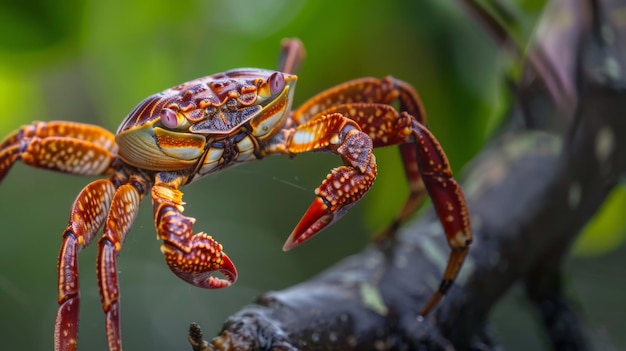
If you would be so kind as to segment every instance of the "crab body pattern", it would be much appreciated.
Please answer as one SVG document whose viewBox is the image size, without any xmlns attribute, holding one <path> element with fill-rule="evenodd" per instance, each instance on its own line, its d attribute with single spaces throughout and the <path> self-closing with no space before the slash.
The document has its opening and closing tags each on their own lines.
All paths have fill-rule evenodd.
<svg viewBox="0 0 626 351">
<path fill-rule="evenodd" d="M 76 350 L 79 308 L 78 252 L 90 244 L 101 228 L 96 265 L 99 291 L 105 318 L 109 350 L 122 350 L 119 313 L 119 294 L 116 260 L 138 211 L 140 202 L 147 194 L 151 198 L 157 236 L 162 241 L 161 250 L 170 269 L 183 280 L 202 288 L 226 288 L 238 279 L 235 266 L 217 241 L 204 232 L 193 232 L 195 219 L 184 215 L 181 187 L 209 174 L 239 163 L 260 159 L 273 154 L 295 155 L 312 151 L 324 151 L 339 155 L 345 164 L 332 170 L 315 191 L 315 199 L 286 241 L 283 249 L 288 250 L 304 242 L 341 217 L 369 190 L 375 179 L 377 170 L 372 148 L 398 144 L 411 194 L 392 225 L 379 236 L 379 241 L 391 237 L 400 223 L 415 211 L 427 192 L 431 197 L 452 251 L 441 285 L 420 313 L 426 315 L 451 286 L 462 265 L 472 238 L 467 207 L 461 189 L 454 180 L 445 154 L 435 138 L 424 125 L 425 115 L 417 93 L 409 84 L 391 77 L 381 79 L 363 78 L 341 84 L 315 96 L 293 111 L 291 107 L 297 77 L 293 74 L 303 55 L 301 42 L 287 39 L 284 44 L 278 70 L 238 69 L 190 81 L 149 97 L 140 103 L 123 121 L 115 134 L 97 126 L 64 121 L 36 122 L 22 127 L 0 142 L 0 182 L 17 160 L 33 167 L 80 175 L 108 175 L 89 184 L 78 195 L 71 209 L 69 222 L 63 233 L 58 262 L 58 310 L 55 325 L 55 350 Z M 219 271 L 224 277 L 214 276 Z"/>
</svg>

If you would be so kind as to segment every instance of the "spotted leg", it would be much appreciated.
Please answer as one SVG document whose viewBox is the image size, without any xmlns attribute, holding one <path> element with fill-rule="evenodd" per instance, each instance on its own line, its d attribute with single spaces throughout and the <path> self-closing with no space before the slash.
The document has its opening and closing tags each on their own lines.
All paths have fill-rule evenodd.
<svg viewBox="0 0 626 351">
<path fill-rule="evenodd" d="M 337 113 L 353 120 L 364 130 L 370 131 L 369 135 L 375 146 L 398 145 L 402 146 L 401 152 L 404 157 L 406 174 L 412 172 L 419 173 L 427 191 L 432 199 L 433 205 L 443 227 L 451 252 L 441 285 L 438 290 L 419 314 L 425 315 L 432 309 L 445 294 L 456 278 L 460 270 L 472 240 L 472 236 L 468 211 L 464 196 L 458 183 L 453 179 L 449 163 L 440 145 L 430 131 L 413 117 L 406 112 L 399 113 L 391 105 L 370 103 L 357 103 L 355 104 L 346 104 L 327 109 L 327 113 Z"/>
<path fill-rule="evenodd" d="M 410 194 L 402 210 L 388 229 L 384 232 L 383 237 L 393 237 L 397 227 L 417 209 L 422 200 L 426 189 L 432 199 L 435 209 L 443 226 L 449 244 L 452 250 L 441 285 L 438 290 L 428 302 L 420 314 L 425 315 L 433 308 L 449 288 L 458 274 L 472 239 L 468 212 L 464 197 L 458 185 L 452 178 L 452 173 L 445 154 L 437 141 L 424 125 L 425 114 L 417 93 L 409 84 L 390 77 L 381 80 L 370 78 L 359 79 L 339 85 L 315 96 L 305 103 L 291 115 L 295 124 L 305 124 L 321 115 L 337 113 L 355 121 L 372 140 L 374 147 L 398 144 L 410 190 Z M 391 107 L 394 102 L 398 102 L 401 114 Z"/>
<path fill-rule="evenodd" d="M 127 183 L 120 186 L 114 193 L 108 215 L 106 219 L 103 233 L 98 242 L 97 264 L 96 265 L 99 291 L 103 310 L 105 314 L 105 324 L 109 351 L 122 351 L 119 309 L 119 290 L 116 260 L 139 209 L 140 203 L 149 187 L 148 181 L 138 177 L 131 177 Z"/>
<path fill-rule="evenodd" d="M 407 83 L 391 77 L 381 79 L 371 78 L 362 78 L 340 84 L 314 96 L 293 112 L 293 119 L 296 124 L 301 124 L 322 114 L 331 112 L 333 107 L 353 103 L 374 103 L 389 104 L 398 103 L 400 111 L 406 111 L 420 123 L 425 125 L 426 115 L 418 95 L 414 88 Z M 411 144 L 400 144 L 399 147 L 409 188 L 409 195 L 402 208 L 389 226 L 376 236 L 377 241 L 381 242 L 394 236 L 398 227 L 415 212 L 426 196 L 426 190 L 421 179 L 421 175 L 416 165 L 418 157 L 415 147 Z M 383 138 L 376 138 L 374 134 L 386 132 L 375 123 L 365 123 L 362 130 L 373 139 L 374 147 L 389 145 L 389 142 L 383 142 Z M 371 120 L 378 119 L 378 114 L 366 116 Z"/>
<path fill-rule="evenodd" d="M 0 144 L 0 182 L 4 178 L 15 162 L 19 160 L 28 165 L 34 167 L 54 170 L 67 173 L 83 175 L 97 175 L 109 172 L 111 163 L 117 151 L 114 135 L 105 129 L 96 126 L 71 122 L 54 121 L 52 122 L 34 122 L 21 128 L 4 139 Z"/>
<path fill-rule="evenodd" d="M 154 219 L 158 237 L 163 240 L 161 250 L 170 269 L 180 278 L 197 287 L 213 289 L 227 287 L 236 281 L 237 273 L 235 266 L 227 255 L 222 250 L 222 245 L 205 233 L 194 234 L 193 230 L 194 218 L 187 217 L 182 214 L 184 210 L 182 198 L 182 193 L 178 188 L 184 180 L 169 173 L 161 173 L 156 175 L 156 182 L 152 189 L 152 196 Z M 227 279 L 212 276 L 216 271 L 221 272 Z"/>
<path fill-rule="evenodd" d="M 59 307 L 55 322 L 54 341 L 55 351 L 65 351 L 76 350 L 79 312 L 79 282 L 77 252 L 89 245 L 97 232 L 105 221 L 111 201 L 115 192 L 115 187 L 111 181 L 102 179 L 94 181 L 85 187 L 77 197 L 72 207 L 68 225 L 63 233 L 63 240 L 58 260 L 58 297 Z"/>
<path fill-rule="evenodd" d="M 286 130 L 263 151 L 268 154 L 277 153 L 293 155 L 311 151 L 328 151 L 342 156 L 345 165 L 332 170 L 319 187 L 315 189 L 316 198 L 288 238 L 283 248 L 285 252 L 304 242 L 347 213 L 350 208 L 369 190 L 376 176 L 376 166 L 375 157 L 372 153 L 372 141 L 359 127 L 356 123 L 337 113 L 324 115 L 291 129 Z"/>
<path fill-rule="evenodd" d="M 112 162 L 117 151 L 113 134 L 102 128 L 92 125 L 69 122 L 54 121 L 52 122 L 37 122 L 24 126 L 4 139 L 0 144 L 0 181 L 4 178 L 16 161 L 20 160 L 29 166 L 80 175 L 98 175 L 112 172 Z M 88 246 L 105 220 L 115 189 L 114 183 L 110 180 L 97 180 L 85 187 L 77 197 L 72 207 L 68 225 L 63 233 L 63 238 L 58 260 L 58 297 L 59 307 L 55 323 L 54 341 L 55 351 L 75 350 L 78 330 L 79 304 L 79 285 L 77 253 L 83 248 Z"/>
</svg>

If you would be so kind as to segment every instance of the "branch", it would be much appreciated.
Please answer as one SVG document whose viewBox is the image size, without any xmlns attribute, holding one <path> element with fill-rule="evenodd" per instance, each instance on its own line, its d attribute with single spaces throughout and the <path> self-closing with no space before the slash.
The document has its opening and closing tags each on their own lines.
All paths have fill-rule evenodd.
<svg viewBox="0 0 626 351">
<path fill-rule="evenodd" d="M 570 28 L 551 27 L 541 40 L 567 40 L 567 50 L 556 53 L 544 44 L 537 59 L 546 61 L 544 67 L 554 67 L 555 60 L 565 59 L 557 72 L 561 83 L 575 84 L 568 93 L 574 104 L 566 109 L 551 97 L 552 82 L 548 82 L 531 66 L 527 66 L 506 124 L 492 141 L 472 162 L 464 176 L 463 186 L 471 212 L 475 239 L 462 272 L 453 288 L 435 311 L 424 320 L 417 319 L 418 312 L 436 288 L 449 252 L 440 224 L 433 212 L 428 211 L 416 221 L 401 229 L 396 239 L 383 245 L 373 244 L 310 280 L 281 291 L 263 294 L 253 305 L 245 307 L 227 320 L 220 334 L 208 345 L 195 325 L 190 339 L 195 350 L 262 350 L 425 349 L 492 349 L 493 345 L 485 329 L 490 310 L 512 285 L 520 281 L 525 283 L 528 296 L 541 313 L 554 349 L 583 350 L 587 348 L 580 328 L 560 290 L 560 265 L 578 232 L 594 214 L 611 190 L 623 178 L 626 171 L 626 138 L 620 137 L 626 134 L 626 77 L 626 30 L 611 22 L 607 16 L 612 7 L 623 6 L 597 0 L 590 7 L 577 0 L 556 1 L 554 11 L 573 17 Z"/>
</svg>

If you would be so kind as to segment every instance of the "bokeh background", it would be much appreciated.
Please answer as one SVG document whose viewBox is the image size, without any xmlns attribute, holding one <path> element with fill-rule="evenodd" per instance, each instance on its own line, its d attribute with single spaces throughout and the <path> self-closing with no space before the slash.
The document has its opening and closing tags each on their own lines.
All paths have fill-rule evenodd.
<svg viewBox="0 0 626 351">
<path fill-rule="evenodd" d="M 307 58 L 300 71 L 295 104 L 330 86 L 356 77 L 394 75 L 417 86 L 429 114 L 429 125 L 446 150 L 455 171 L 461 175 L 463 165 L 479 151 L 511 101 L 505 80 L 513 65 L 455 2 L 434 0 L 406 1 L 180 0 L 176 1 L 16 0 L 0 2 L 0 137 L 30 121 L 59 119 L 95 123 L 114 131 L 129 111 L 145 97 L 183 81 L 237 67 L 275 67 L 282 37 L 300 37 L 307 47 Z M 185 188 L 186 214 L 198 218 L 196 229 L 216 236 L 241 272 L 236 286 L 220 291 L 201 290 L 188 285 L 171 274 L 160 253 L 148 200 L 144 204 L 118 262 L 121 291 L 123 341 L 127 350 L 187 350 L 186 332 L 189 322 L 200 322 L 208 337 L 215 334 L 226 317 L 264 291 L 284 288 L 316 273 L 365 245 L 369 234 L 384 226 L 400 207 L 406 186 L 395 149 L 378 150 L 379 177 L 372 191 L 344 219 L 307 244 L 288 253 L 281 252 L 281 245 L 313 198 L 312 192 L 330 168 L 341 163 L 338 157 L 319 154 L 298 156 L 295 160 L 278 157 L 233 168 Z M 51 350 L 56 301 L 56 262 L 61 236 L 73 198 L 90 179 L 31 169 L 18 164 L 0 186 L 0 347 L 9 350 Z M 623 226 L 624 190 L 619 189 L 604 216 L 576 247 L 576 255 L 567 262 L 567 287 L 595 341 L 606 350 L 626 348 L 622 317 L 626 316 L 624 268 Z M 493 314 L 495 336 L 510 350 L 544 350 L 544 338 L 519 288 L 515 288 Z M 95 245 L 80 253 L 81 313 L 79 346 L 84 350 L 106 350 L 104 327 L 95 278 Z M 515 30 L 521 39 L 530 36 L 544 1 L 502 1 L 517 10 L 521 21 Z"/>
</svg>

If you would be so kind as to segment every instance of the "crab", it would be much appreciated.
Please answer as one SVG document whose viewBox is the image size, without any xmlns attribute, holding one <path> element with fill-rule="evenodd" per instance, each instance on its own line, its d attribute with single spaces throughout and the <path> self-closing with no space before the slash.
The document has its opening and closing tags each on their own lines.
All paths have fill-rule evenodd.
<svg viewBox="0 0 626 351">
<path fill-rule="evenodd" d="M 345 215 L 367 192 L 375 180 L 377 169 L 373 148 L 398 144 L 410 192 L 404 206 L 392 223 L 378 238 L 383 241 L 392 238 L 398 226 L 414 212 L 428 192 L 444 230 L 451 252 L 441 283 L 419 314 L 423 316 L 432 310 L 453 283 L 462 265 L 472 239 L 468 210 L 460 186 L 453 178 L 449 163 L 439 143 L 425 125 L 425 113 L 415 89 L 407 83 L 392 77 L 358 79 L 341 84 L 313 97 L 296 109 L 291 108 L 297 77 L 294 73 L 304 55 L 302 44 L 297 38 L 284 41 L 278 70 L 243 68 L 192 80 L 148 97 L 129 113 L 114 134 L 99 126 L 65 121 L 33 122 L 12 133 L 0 143 L 0 182 L 17 161 L 33 167 L 80 175 L 105 175 L 109 178 L 92 181 L 77 196 L 71 209 L 68 225 L 63 232 L 58 262 L 58 310 L 54 327 L 55 351 L 75 350 L 77 346 L 79 303 L 78 252 L 90 244 L 100 229 L 105 227 L 99 239 L 96 268 L 109 350 L 121 350 L 120 310 L 116 260 L 144 197 L 151 197 L 156 230 L 166 262 L 173 273 L 194 286 L 211 289 L 228 287 L 237 280 L 237 271 L 232 261 L 213 237 L 203 232 L 194 233 L 195 219 L 184 215 L 182 186 L 234 165 L 278 154 L 292 156 L 313 151 L 330 152 L 342 157 L 343 165 L 333 169 L 315 190 L 315 198 L 284 244 L 285 251 L 300 245 Z"/>
</svg>

